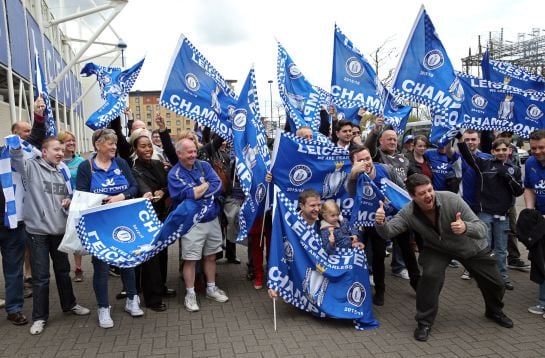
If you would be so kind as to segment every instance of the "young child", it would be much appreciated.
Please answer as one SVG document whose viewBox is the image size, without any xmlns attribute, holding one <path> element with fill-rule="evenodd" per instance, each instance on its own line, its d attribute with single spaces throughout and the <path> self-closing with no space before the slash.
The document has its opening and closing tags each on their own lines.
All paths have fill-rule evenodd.
<svg viewBox="0 0 545 358">
<path fill-rule="evenodd" d="M 347 221 L 341 222 L 340 214 L 340 210 L 336 203 L 332 200 L 329 200 L 322 204 L 321 211 L 320 234 L 323 247 L 329 255 L 335 253 L 335 247 L 342 248 L 356 248 L 364 249 L 364 244 L 358 241 L 358 234 L 357 229 L 350 229 Z"/>
</svg>

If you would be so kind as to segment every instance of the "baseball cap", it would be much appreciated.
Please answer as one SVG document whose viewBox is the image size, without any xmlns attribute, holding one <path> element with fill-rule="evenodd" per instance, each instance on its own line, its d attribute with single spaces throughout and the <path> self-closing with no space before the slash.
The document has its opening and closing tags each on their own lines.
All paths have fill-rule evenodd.
<svg viewBox="0 0 545 358">
<path fill-rule="evenodd" d="M 405 144 L 410 141 L 414 141 L 414 136 L 412 135 L 407 135 L 403 140 L 403 144 Z"/>
</svg>

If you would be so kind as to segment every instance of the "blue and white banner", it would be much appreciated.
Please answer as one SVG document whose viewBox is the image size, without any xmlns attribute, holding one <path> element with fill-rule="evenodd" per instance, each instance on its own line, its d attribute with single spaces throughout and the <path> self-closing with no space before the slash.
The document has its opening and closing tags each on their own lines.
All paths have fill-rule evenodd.
<svg viewBox="0 0 545 358">
<path fill-rule="evenodd" d="M 315 134 L 315 139 L 317 139 L 316 133 L 319 133 L 320 119 L 319 115 L 322 104 L 327 103 L 328 93 L 324 90 L 311 84 L 304 76 L 282 45 L 278 42 L 277 78 L 280 97 L 282 98 L 290 126 L 293 132 L 301 126 L 305 126 L 310 127 Z"/>
<path fill-rule="evenodd" d="M 224 139 L 230 142 L 232 141 L 232 129 L 231 118 L 232 112 L 236 105 L 237 97 L 226 81 L 220 74 L 183 34 L 180 38 L 170 64 L 162 91 L 160 101 L 162 106 L 178 114 L 192 119 L 210 128 Z"/>
<path fill-rule="evenodd" d="M 489 56 L 489 52 L 488 50 L 484 53 L 481 65 L 484 79 L 494 82 L 504 83 L 507 79 L 511 86 L 520 88 L 526 90 L 532 90 L 538 92 L 545 92 L 545 78 L 539 75 L 531 73 L 526 70 L 525 69 L 509 63 L 490 59 Z"/>
<path fill-rule="evenodd" d="M 126 98 L 138 76 L 145 59 L 143 59 L 130 68 L 123 71 L 119 68 L 99 66 L 93 63 L 87 63 L 82 70 L 81 74 L 87 76 L 96 75 L 101 91 L 101 96 L 106 102 L 87 119 L 86 124 L 90 128 L 94 130 L 106 127 L 112 120 L 122 114 L 126 107 Z"/>
<path fill-rule="evenodd" d="M 357 115 L 359 108 L 364 107 L 372 114 L 385 116 L 386 124 L 391 124 L 398 134 L 403 132 L 412 108 L 408 106 L 401 105 L 399 100 L 391 94 L 389 90 L 381 84 L 376 72 L 363 55 L 355 46 L 350 39 L 341 32 L 340 28 L 336 24 L 335 29 L 334 42 L 333 67 L 331 85 L 331 93 L 333 101 L 337 108 L 337 116 L 339 120 L 348 119 L 358 125 L 360 124 Z"/>
<path fill-rule="evenodd" d="M 43 114 L 46 119 L 46 137 L 55 136 L 57 135 L 56 127 L 50 100 L 45 79 L 42 65 L 39 57 L 37 51 L 34 58 L 36 71 L 35 76 L 35 80 L 37 91 L 37 95 L 42 97 L 45 104 L 45 109 Z"/>
<path fill-rule="evenodd" d="M 12 229 L 17 228 L 17 213 L 15 195 L 15 189 L 13 183 L 10 154 L 9 152 L 10 148 L 7 144 L 0 149 L 0 184 L 1 184 L 5 200 L 4 217 L 4 221 L 3 225 Z"/>
<path fill-rule="evenodd" d="M 434 113 L 432 132 L 435 138 L 446 138 L 448 130 L 459 129 L 458 110 L 461 106 L 462 94 L 459 92 L 463 91 L 455 75 L 453 66 L 435 30 L 433 23 L 422 6 L 418 14 L 414 25 L 401 56 L 398 66 L 394 75 L 392 89 L 393 93 L 407 100 L 428 105 L 433 115 Z"/>
<path fill-rule="evenodd" d="M 320 193 L 322 200 L 333 199 L 341 209 L 343 216 L 349 219 L 353 204 L 353 198 L 346 192 L 345 184 L 352 167 L 347 149 L 335 146 L 330 142 L 326 143 L 297 137 L 293 134 L 277 132 L 273 153 L 273 161 L 271 169 L 274 184 L 293 202 L 297 202 L 300 192 L 306 189 L 313 189 Z"/>
<path fill-rule="evenodd" d="M 364 251 L 359 249 L 336 248 L 334 254 L 328 255 L 322 246 L 322 242 L 315 230 L 306 223 L 292 205 L 291 200 L 275 188 L 277 202 L 273 219 L 272 237 L 270 250 L 267 286 L 276 292 L 287 302 L 302 310 L 309 312 L 318 317 L 330 317 L 340 319 L 352 319 L 357 330 L 377 329 L 380 323 L 373 317 L 370 283 L 366 257 Z"/>
<path fill-rule="evenodd" d="M 479 79 L 469 75 L 457 73 L 457 78 L 461 89 L 460 93 L 462 106 L 459 110 L 460 126 L 480 130 L 511 131 L 527 139 L 534 130 L 545 128 L 545 96 L 536 92 L 523 90 L 511 85 L 508 78 L 502 83 Z"/>
<path fill-rule="evenodd" d="M 271 159 L 267 144 L 267 137 L 261 120 L 253 67 L 249 72 L 240 94 L 237 106 L 232 116 L 233 143 L 236 160 L 236 172 L 245 195 L 245 199 L 241 207 L 239 219 L 239 233 L 236 241 L 241 241 L 246 238 L 256 218 L 263 215 L 269 185 L 264 179 L 271 166 Z"/>
</svg>

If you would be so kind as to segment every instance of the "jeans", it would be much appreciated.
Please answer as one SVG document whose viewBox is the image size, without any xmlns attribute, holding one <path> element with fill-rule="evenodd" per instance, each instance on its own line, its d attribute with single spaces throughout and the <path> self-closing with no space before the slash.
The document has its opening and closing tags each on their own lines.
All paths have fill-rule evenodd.
<svg viewBox="0 0 545 358">
<path fill-rule="evenodd" d="M 9 229 L 0 223 L 0 250 L 2 257 L 2 263 L 5 285 L 5 300 L 6 302 L 5 309 L 8 314 L 16 313 L 21 311 L 24 303 L 23 292 L 23 263 L 26 235 L 24 224 L 21 222 L 16 229 Z"/>
<path fill-rule="evenodd" d="M 507 247 L 509 227 L 509 222 L 507 217 L 496 217 L 488 213 L 480 212 L 477 216 L 487 225 L 488 231 L 488 241 L 489 247 L 493 249 L 494 254 L 498 263 L 498 266 L 501 276 L 504 281 L 508 281 L 508 277 L 506 264 L 507 254 Z"/>
<path fill-rule="evenodd" d="M 539 285 L 539 305 L 542 305 L 540 306 L 545 307 L 545 282 L 544 282 L 540 284 Z"/>
<path fill-rule="evenodd" d="M 93 289 L 94 289 L 98 307 L 101 308 L 105 308 L 109 307 L 108 292 L 109 265 L 105 262 L 100 260 L 93 256 L 92 258 L 92 262 L 94 270 L 93 277 Z M 120 271 L 122 281 L 127 293 L 127 297 L 131 299 L 137 294 L 136 287 L 135 271 L 134 268 L 121 268 Z"/>
<path fill-rule="evenodd" d="M 52 261 L 61 307 L 64 312 L 70 311 L 76 304 L 76 299 L 74 295 L 70 275 L 70 265 L 67 253 L 59 252 L 57 249 L 63 237 L 62 235 L 36 235 L 28 233 L 30 245 L 30 254 L 32 274 L 33 292 L 33 300 L 32 321 L 43 320 L 47 321 L 49 314 L 49 294 L 50 272 L 50 256 Z"/>
</svg>

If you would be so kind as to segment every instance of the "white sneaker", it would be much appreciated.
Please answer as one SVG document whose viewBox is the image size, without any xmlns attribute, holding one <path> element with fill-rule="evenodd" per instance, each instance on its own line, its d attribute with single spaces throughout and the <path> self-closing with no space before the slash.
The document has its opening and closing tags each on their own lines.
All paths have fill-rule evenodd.
<svg viewBox="0 0 545 358">
<path fill-rule="evenodd" d="M 0 299 L 0 308 L 4 308 L 5 306 L 5 300 L 4 299 Z"/>
<path fill-rule="evenodd" d="M 30 334 L 35 335 L 41 334 L 45 328 L 46 322 L 45 320 L 35 320 L 30 328 Z"/>
<path fill-rule="evenodd" d="M 197 303 L 196 296 L 196 294 L 193 294 L 187 293 L 184 301 L 186 310 L 190 312 L 196 312 L 200 309 Z"/>
<path fill-rule="evenodd" d="M 211 289 L 207 287 L 206 292 L 206 297 L 214 300 L 221 303 L 228 301 L 228 298 L 223 290 L 220 289 L 216 286 L 215 286 Z"/>
<path fill-rule="evenodd" d="M 537 314 L 541 315 L 545 314 L 545 307 L 540 305 L 536 305 L 528 308 L 528 312 L 532 313 L 533 314 Z"/>
<path fill-rule="evenodd" d="M 138 295 L 136 295 L 131 299 L 127 298 L 126 301 L 125 308 L 124 310 L 129 313 L 132 317 L 136 317 L 143 316 L 144 314 L 143 310 L 141 309 L 139 305 L 140 301 Z"/>
<path fill-rule="evenodd" d="M 370 286 L 375 286 L 373 275 L 369 275 L 369 278 Z"/>
<path fill-rule="evenodd" d="M 91 314 L 90 313 L 90 310 L 78 304 L 77 304 L 69 311 L 72 313 L 76 315 L 82 316 Z"/>
<path fill-rule="evenodd" d="M 110 312 L 111 307 L 99 307 L 97 310 L 98 315 L 99 325 L 102 328 L 111 328 L 115 325 L 114 324 L 113 320 L 111 319 Z"/>
<path fill-rule="evenodd" d="M 459 277 L 464 280 L 469 280 L 471 279 L 471 275 L 470 275 L 469 271 L 465 270 L 461 276 Z"/>
<path fill-rule="evenodd" d="M 397 277 L 407 280 L 411 279 L 410 278 L 407 269 L 403 269 L 398 273 L 393 273 L 393 276 Z"/>
</svg>

